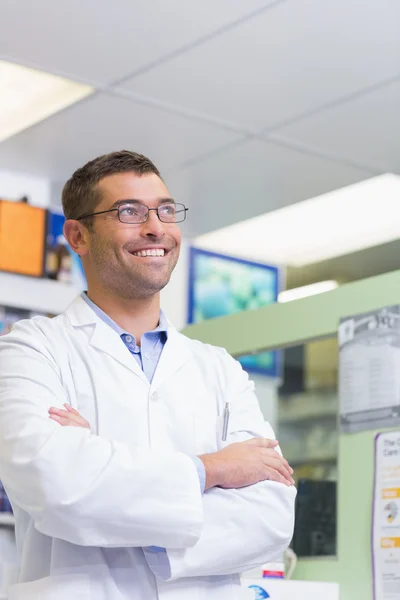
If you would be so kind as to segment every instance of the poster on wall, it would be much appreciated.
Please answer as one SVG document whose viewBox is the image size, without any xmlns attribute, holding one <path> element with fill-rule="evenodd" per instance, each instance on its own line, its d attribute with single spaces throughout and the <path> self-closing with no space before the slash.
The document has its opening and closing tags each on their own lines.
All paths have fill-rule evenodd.
<svg viewBox="0 0 400 600">
<path fill-rule="evenodd" d="M 198 323 L 208 319 L 229 315 L 243 311 L 257 309 L 277 301 L 279 289 L 279 270 L 275 267 L 223 255 L 191 247 L 190 251 L 189 274 L 189 306 L 188 323 Z M 276 351 L 271 351 L 240 357 L 239 360 L 246 371 L 262 374 L 274 378 L 281 377 L 281 353 Z"/>
<path fill-rule="evenodd" d="M 342 433 L 354 433 L 359 431 L 400 426 L 400 305 L 397 305 L 342 319 L 339 326 L 338 336 L 339 350 L 339 386 L 340 408 L 340 425 Z"/>
<path fill-rule="evenodd" d="M 400 596 L 400 430 L 378 434 L 375 441 L 375 462 L 372 534 L 373 580 L 374 600 L 398 600 Z"/>
</svg>

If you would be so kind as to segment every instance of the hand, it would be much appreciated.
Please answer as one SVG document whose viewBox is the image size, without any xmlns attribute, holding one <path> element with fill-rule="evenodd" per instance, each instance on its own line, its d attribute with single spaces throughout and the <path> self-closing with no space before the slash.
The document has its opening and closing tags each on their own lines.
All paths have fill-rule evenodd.
<svg viewBox="0 0 400 600">
<path fill-rule="evenodd" d="M 238 488 L 251 485 L 266 480 L 271 480 L 290 486 L 294 484 L 292 476 L 293 470 L 288 463 L 275 449 L 278 445 L 278 441 L 260 438 L 253 438 L 244 442 L 234 443 L 217 452 L 200 456 L 206 471 L 206 489 L 217 486 L 224 488 Z"/>
<path fill-rule="evenodd" d="M 82 417 L 77 410 L 73 409 L 68 403 L 64 403 L 65 410 L 54 407 L 50 407 L 49 411 L 49 418 L 57 422 L 63 426 L 70 426 L 88 428 L 90 431 L 90 425 L 87 420 Z"/>
</svg>

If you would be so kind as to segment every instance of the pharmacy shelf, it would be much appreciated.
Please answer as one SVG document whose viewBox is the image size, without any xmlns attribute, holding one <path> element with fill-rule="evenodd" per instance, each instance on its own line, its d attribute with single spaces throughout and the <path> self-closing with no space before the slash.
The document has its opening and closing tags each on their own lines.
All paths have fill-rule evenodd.
<svg viewBox="0 0 400 600">
<path fill-rule="evenodd" d="M 278 410 L 278 424 L 289 424 L 301 422 L 313 421 L 321 419 L 329 419 L 333 420 L 338 418 L 339 407 L 338 394 L 337 389 L 328 389 L 311 390 L 301 393 L 291 395 L 288 400 L 280 399 Z"/>
<path fill-rule="evenodd" d="M 64 311 L 65 309 L 81 291 L 73 285 L 42 278 L 29 277 L 5 272 L 0 272 L 0 305 L 51 314 L 58 314 Z"/>
<path fill-rule="evenodd" d="M 293 467 L 303 465 L 317 465 L 323 463 L 335 463 L 338 461 L 338 457 L 336 454 L 316 455 L 315 454 L 310 456 L 304 455 L 306 456 L 297 456 L 292 458 L 285 456 L 289 463 Z"/>
<path fill-rule="evenodd" d="M 278 425 L 293 424 L 297 424 L 300 422 L 304 422 L 324 420 L 332 420 L 336 421 L 338 418 L 338 412 L 336 409 L 335 411 L 325 412 L 312 412 L 308 413 L 300 414 L 296 416 L 288 416 L 286 415 L 278 417 Z"/>
<path fill-rule="evenodd" d="M 1 513 L 0 511 L 0 527 L 13 527 L 15 524 L 15 518 L 13 514 L 11 513 Z"/>
</svg>

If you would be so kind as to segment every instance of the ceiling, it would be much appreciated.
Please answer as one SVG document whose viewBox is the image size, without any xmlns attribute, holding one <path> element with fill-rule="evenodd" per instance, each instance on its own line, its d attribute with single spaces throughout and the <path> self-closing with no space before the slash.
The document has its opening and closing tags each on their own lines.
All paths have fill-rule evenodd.
<svg viewBox="0 0 400 600">
<path fill-rule="evenodd" d="M 19 0 L 0 0 L 0 58 L 68 77 L 92 85 L 96 91 L 92 96 L 7 140 L 0 144 L 0 167 L 49 177 L 58 200 L 60 185 L 83 163 L 101 153 L 126 148 L 150 155 L 161 171 L 173 195 L 191 208 L 184 232 L 190 237 L 389 171 L 400 174 L 400 2 L 393 0 L 217 0 L 193 3 L 183 0 L 113 0 L 113 4 L 94 0 Z"/>
</svg>

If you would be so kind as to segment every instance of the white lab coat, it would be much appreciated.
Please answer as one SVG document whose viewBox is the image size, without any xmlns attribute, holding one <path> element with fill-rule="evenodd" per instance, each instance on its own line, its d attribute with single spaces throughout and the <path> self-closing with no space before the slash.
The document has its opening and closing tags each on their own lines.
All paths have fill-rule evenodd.
<svg viewBox="0 0 400 600">
<path fill-rule="evenodd" d="M 270 481 L 236 490 L 214 488 L 201 495 L 197 471 L 192 456 L 221 449 L 222 410 L 229 400 L 231 412 L 227 444 L 254 436 L 273 437 L 271 427 L 264 422 L 251 383 L 239 364 L 221 349 L 188 339 L 170 326 L 167 341 L 151 385 L 116 332 L 99 319 L 83 299 L 77 298 L 63 314 L 53 319 L 39 317 L 18 323 L 13 332 L 0 340 L 0 474 L 15 511 L 17 544 L 21 555 L 20 582 L 9 590 L 9 600 L 228 600 L 252 597 L 252 592 L 240 587 L 239 573 L 276 557 L 285 549 L 292 537 L 295 489 Z M 48 407 L 66 402 L 79 411 L 91 424 L 92 432 L 84 428 L 63 427 L 48 418 Z M 156 554 L 147 549 L 152 545 L 167 548 L 167 553 Z"/>
</svg>

